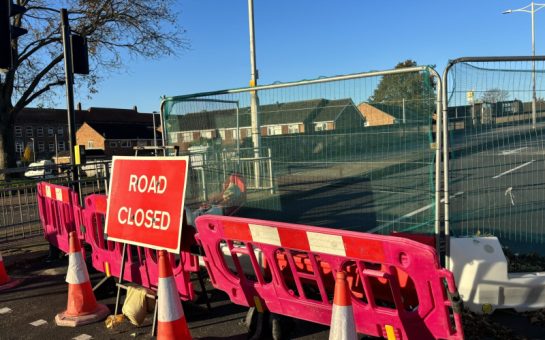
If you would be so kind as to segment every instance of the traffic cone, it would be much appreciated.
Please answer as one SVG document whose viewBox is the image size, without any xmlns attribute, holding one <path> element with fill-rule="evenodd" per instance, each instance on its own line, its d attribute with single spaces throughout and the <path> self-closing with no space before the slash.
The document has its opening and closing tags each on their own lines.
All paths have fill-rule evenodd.
<svg viewBox="0 0 545 340">
<path fill-rule="evenodd" d="M 93 293 L 88 273 L 81 249 L 79 241 L 75 232 L 70 232 L 69 237 L 69 262 L 66 280 L 68 284 L 68 295 L 67 310 L 56 315 L 55 321 L 58 326 L 63 326 L 74 327 L 91 323 L 102 320 L 110 313 L 108 308 L 102 304 L 98 304 Z"/>
<path fill-rule="evenodd" d="M 16 287 L 18 285 L 23 281 L 19 279 L 16 279 L 18 280 L 13 279 L 8 275 L 4 265 L 2 254 L 0 252 L 0 291 L 1 291 Z"/>
<path fill-rule="evenodd" d="M 172 269 L 170 265 L 167 252 L 163 250 L 158 251 L 159 261 L 158 298 L 158 319 L 157 340 L 166 339 L 192 339 L 188 327 L 173 276 Z"/>
<path fill-rule="evenodd" d="M 350 293 L 347 281 L 346 280 L 346 273 L 342 271 L 336 273 L 336 280 L 333 303 L 331 324 L 329 336 L 329 340 L 347 340 L 358 339 L 354 319 Z"/>
</svg>

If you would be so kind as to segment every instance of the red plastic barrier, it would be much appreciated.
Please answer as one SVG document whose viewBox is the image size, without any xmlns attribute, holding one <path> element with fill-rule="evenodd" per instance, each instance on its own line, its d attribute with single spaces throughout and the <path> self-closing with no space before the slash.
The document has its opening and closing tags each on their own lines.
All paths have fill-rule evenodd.
<svg viewBox="0 0 545 340">
<path fill-rule="evenodd" d="M 92 263 L 94 268 L 102 272 L 118 277 L 121 272 L 121 262 L 123 245 L 117 242 L 107 241 L 104 237 L 104 227 L 107 204 L 107 196 L 94 194 L 86 197 L 82 216 L 86 231 L 85 236 L 86 242 L 90 244 L 92 249 Z M 124 280 L 129 281 L 148 288 L 156 288 L 158 281 L 158 264 L 156 251 L 146 248 L 128 245 L 124 276 Z M 196 272 L 199 268 L 197 257 L 189 253 L 189 248 L 195 241 L 191 226 L 184 225 L 182 237 L 182 252 L 178 255 L 170 254 L 170 261 L 178 291 L 183 300 L 192 300 L 196 297 L 190 278 L 190 272 Z"/>
<path fill-rule="evenodd" d="M 460 309 L 452 273 L 441 267 L 435 249 L 415 241 L 402 238 L 251 219 L 208 215 L 197 218 L 197 240 L 203 247 L 206 255 L 204 259 L 212 282 L 215 287 L 226 292 L 234 303 L 268 309 L 272 312 L 323 324 L 330 325 L 334 275 L 341 270 L 347 271 L 352 295 L 355 319 L 358 332 L 374 336 L 401 339 L 463 339 Z M 235 270 L 231 270 L 226 260 L 235 265 Z M 243 268 L 243 262 L 250 263 L 250 268 Z M 226 246 L 230 255 L 223 255 Z"/>
<path fill-rule="evenodd" d="M 69 240 L 68 236 L 69 232 L 77 230 L 73 210 L 73 205 L 72 203 L 75 196 L 77 201 L 77 195 L 74 191 L 67 187 L 52 184 L 44 182 L 37 183 L 37 195 L 39 214 L 42 225 L 44 229 L 44 237 L 53 245 L 65 252 L 69 252 Z"/>
</svg>

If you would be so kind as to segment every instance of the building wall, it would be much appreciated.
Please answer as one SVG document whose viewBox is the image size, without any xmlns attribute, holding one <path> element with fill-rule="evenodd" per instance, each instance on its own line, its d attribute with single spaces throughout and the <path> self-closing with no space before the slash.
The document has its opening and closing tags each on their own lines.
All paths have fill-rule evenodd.
<svg viewBox="0 0 545 340">
<path fill-rule="evenodd" d="M 13 126 L 14 146 L 14 152 L 16 159 L 20 159 L 27 145 L 35 149 L 36 159 L 48 159 L 55 155 L 55 135 L 57 135 L 57 148 L 59 152 L 67 150 L 69 145 L 67 127 L 61 124 L 40 124 L 40 122 L 18 122 Z"/>
<path fill-rule="evenodd" d="M 76 143 L 79 145 L 84 145 L 86 149 L 98 149 L 105 150 L 105 138 L 92 128 L 85 122 L 77 131 L 76 136 Z"/>
<path fill-rule="evenodd" d="M 337 119 L 333 128 L 333 129 L 338 130 L 353 130 L 365 127 L 365 120 L 363 116 L 359 110 L 355 106 L 351 105 L 344 108 L 340 115 Z"/>
<path fill-rule="evenodd" d="M 374 126 L 389 125 L 394 124 L 396 119 L 392 116 L 366 103 L 361 103 L 358 107 L 359 110 L 364 117 L 366 122 L 366 126 Z"/>
</svg>

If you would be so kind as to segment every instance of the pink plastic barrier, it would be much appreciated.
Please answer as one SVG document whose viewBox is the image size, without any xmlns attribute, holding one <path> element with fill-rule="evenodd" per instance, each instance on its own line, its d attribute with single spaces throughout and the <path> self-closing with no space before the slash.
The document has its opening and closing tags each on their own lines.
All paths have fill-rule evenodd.
<svg viewBox="0 0 545 340">
<path fill-rule="evenodd" d="M 107 203 L 107 197 L 103 195 L 90 195 L 85 198 L 85 208 L 82 216 L 86 231 L 84 240 L 92 246 L 92 264 L 95 269 L 119 277 L 121 270 L 121 262 L 123 245 L 117 242 L 107 241 L 104 237 L 104 227 Z M 156 288 L 158 281 L 158 267 L 156 251 L 146 248 L 128 245 L 124 276 L 124 280 L 132 282 L 148 288 Z M 190 278 L 190 272 L 195 272 L 199 269 L 197 257 L 189 253 L 189 246 L 195 242 L 191 227 L 184 224 L 182 237 L 183 243 L 182 250 L 179 256 L 170 255 L 170 263 L 172 264 L 175 281 L 182 300 L 192 300 L 196 297 Z"/>
<path fill-rule="evenodd" d="M 51 184 L 44 182 L 37 183 L 37 194 L 39 214 L 42 225 L 44 229 L 44 235 L 48 242 L 65 252 L 69 252 L 68 236 L 69 232 L 77 230 L 74 218 L 73 207 L 72 203 L 75 196 L 77 201 L 77 195 L 74 191 L 67 187 Z"/>
<path fill-rule="evenodd" d="M 414 241 L 402 238 L 251 219 L 208 215 L 197 218 L 197 241 L 204 247 L 205 261 L 211 280 L 215 287 L 226 292 L 233 303 L 267 309 L 272 312 L 323 324 L 330 325 L 335 272 L 342 270 L 347 271 L 352 295 L 354 315 L 358 332 L 374 336 L 401 339 L 463 339 L 460 305 L 452 273 L 440 267 L 438 256 L 433 248 Z"/>
</svg>

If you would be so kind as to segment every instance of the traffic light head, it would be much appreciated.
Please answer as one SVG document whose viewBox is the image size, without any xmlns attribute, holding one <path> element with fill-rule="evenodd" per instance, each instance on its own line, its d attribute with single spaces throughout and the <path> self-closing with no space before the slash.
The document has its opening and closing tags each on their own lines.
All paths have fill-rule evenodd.
<svg viewBox="0 0 545 340">
<path fill-rule="evenodd" d="M 12 26 L 10 22 L 11 17 L 22 14 L 26 11 L 26 8 L 12 3 L 12 0 L 0 0 L 0 70 L 7 71 L 13 66 L 12 57 L 11 40 L 17 38 L 22 35 L 27 33 L 26 29 L 19 27 Z"/>
</svg>

